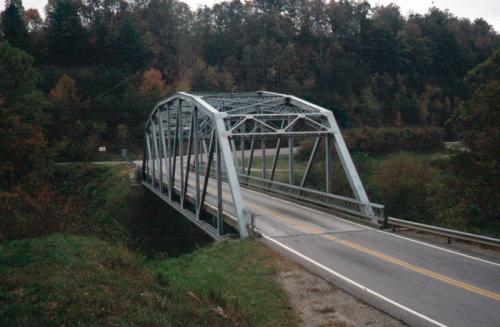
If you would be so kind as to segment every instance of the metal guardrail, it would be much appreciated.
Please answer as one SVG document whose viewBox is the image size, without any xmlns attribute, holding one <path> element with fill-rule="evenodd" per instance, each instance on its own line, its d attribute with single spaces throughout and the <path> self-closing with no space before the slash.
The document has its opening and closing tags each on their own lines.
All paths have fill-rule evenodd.
<svg viewBox="0 0 500 327">
<path fill-rule="evenodd" d="M 451 243 L 452 239 L 468 241 L 471 242 L 486 245 L 497 247 L 500 247 L 500 239 L 493 238 L 470 233 L 463 232 L 459 231 L 415 222 L 399 219 L 393 217 L 389 217 L 388 222 L 392 227 L 393 231 L 395 231 L 397 227 L 401 227 L 408 228 L 442 236 L 448 237 L 448 243 Z"/>
<path fill-rule="evenodd" d="M 238 174 L 238 178 L 241 185 L 254 187 L 265 191 L 274 193 L 297 199 L 306 202 L 320 206 L 340 211 L 360 218 L 369 222 L 374 216 L 380 224 L 384 224 L 384 206 L 379 204 L 368 202 L 369 203 L 360 202 L 355 199 L 301 187 L 271 180 L 243 174 Z M 224 170 L 222 176 L 223 180 L 228 180 Z"/>
<path fill-rule="evenodd" d="M 238 176 L 241 184 L 256 187 L 268 191 L 284 195 L 321 206 L 327 207 L 368 219 L 371 219 L 370 211 L 380 221 L 384 221 L 384 207 L 385 206 L 373 203 L 364 203 L 351 198 L 319 191 L 279 182 L 252 176 L 239 174 Z"/>
</svg>

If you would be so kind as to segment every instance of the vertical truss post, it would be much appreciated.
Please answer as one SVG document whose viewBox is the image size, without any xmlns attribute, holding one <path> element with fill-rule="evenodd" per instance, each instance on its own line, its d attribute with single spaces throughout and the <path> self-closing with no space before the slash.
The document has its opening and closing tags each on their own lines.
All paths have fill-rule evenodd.
<svg viewBox="0 0 500 327">
<path fill-rule="evenodd" d="M 266 141 L 265 137 L 262 137 L 261 142 L 261 148 L 262 170 L 262 178 L 266 179 L 267 178 L 266 167 Z M 262 133 L 264 133 L 264 127 L 262 127 Z"/>
<path fill-rule="evenodd" d="M 171 182 L 172 188 L 175 192 L 176 172 L 178 151 L 179 144 L 178 146 L 179 131 L 180 129 L 179 124 L 179 120 L 176 115 L 176 123 L 173 142 L 174 148 L 173 146 L 172 159 L 172 169 Z"/>
<path fill-rule="evenodd" d="M 200 200 L 198 207 L 198 217 L 199 219 L 199 214 L 204 203 L 208 186 L 208 184 L 210 177 L 211 167 L 213 159 L 215 144 L 215 130 L 213 130 L 211 134 L 206 167 L 205 176 L 202 190 Z"/>
<path fill-rule="evenodd" d="M 183 100 L 179 99 L 177 112 L 178 132 L 178 148 L 179 160 L 180 186 L 180 202 L 181 208 L 184 208 L 184 186 L 183 182 L 184 178 L 184 172 L 183 147 L 184 143 L 183 138 L 184 130 L 182 112 L 182 101 Z"/>
<path fill-rule="evenodd" d="M 172 179 L 173 173 L 173 165 L 172 160 L 174 156 L 172 153 L 171 144 L 171 117 L 170 104 L 167 104 L 167 131 L 166 129 L 167 135 L 167 147 L 168 169 L 168 184 L 169 196 L 169 200 L 172 201 L 172 196 L 173 186 L 172 182 L 173 178 Z"/>
<path fill-rule="evenodd" d="M 205 159 L 207 152 L 208 154 L 208 148 L 206 142 L 206 141 L 204 138 L 200 141 L 202 142 L 203 152 L 205 154 L 202 158 L 202 162 L 205 162 L 206 158 Z"/>
<path fill-rule="evenodd" d="M 151 175 L 151 177 L 154 178 L 154 173 L 151 172 L 152 164 L 153 166 L 152 161 L 153 159 L 151 155 L 151 141 L 149 138 L 149 134 L 146 133 L 146 145 L 148 149 L 148 175 Z M 153 182 L 154 182 L 154 180 L 153 178 Z"/>
<path fill-rule="evenodd" d="M 219 235 L 224 235 L 224 223 L 223 210 L 222 187 L 222 177 L 221 160 L 222 162 L 221 154 L 221 150 L 219 144 L 219 142 L 215 142 L 216 148 L 216 171 L 217 193 L 217 227 Z"/>
<path fill-rule="evenodd" d="M 191 166 L 191 156 L 193 144 L 194 128 L 193 129 L 194 121 L 194 109 L 191 115 L 191 123 L 189 133 L 188 143 L 187 154 L 186 170 L 183 191 L 184 189 L 183 197 L 185 197 L 188 189 L 189 183 L 189 177 Z"/>
<path fill-rule="evenodd" d="M 251 171 L 253 159 L 254 153 L 254 143 L 255 139 L 256 138 L 252 137 L 250 150 L 249 163 L 248 161 L 247 175 L 249 176 L 251 175 Z"/>
<path fill-rule="evenodd" d="M 162 186 L 162 176 L 163 178 L 162 169 L 162 163 L 158 145 L 157 133 L 155 125 L 154 118 L 151 123 L 152 133 L 153 139 L 154 151 L 156 159 L 155 160 L 159 167 L 159 175 L 160 181 L 159 186 L 161 192 Z"/>
<path fill-rule="evenodd" d="M 155 179 L 155 165 L 153 153 L 151 146 L 151 142 L 150 135 L 148 135 L 147 140 L 149 154 L 150 162 L 151 162 L 149 167 L 151 168 L 150 173 L 152 177 L 152 183 L 154 189 Z"/>
<path fill-rule="evenodd" d="M 310 172 L 316 155 L 321 139 L 321 136 L 318 136 L 315 141 L 314 145 L 313 146 L 312 152 L 308 161 L 308 163 L 301 182 L 300 187 L 304 187 L 305 185 Z"/>
<path fill-rule="evenodd" d="M 331 193 L 331 137 L 328 133 L 325 137 L 325 169 L 326 187 L 326 191 L 327 193 Z"/>
<path fill-rule="evenodd" d="M 146 167 L 147 149 L 146 139 L 147 137 L 147 133 L 144 134 L 143 147 L 143 154 L 141 170 L 141 177 L 143 181 L 147 180 L 146 171 Z"/>
<path fill-rule="evenodd" d="M 194 139 L 195 145 L 194 149 L 195 181 L 195 186 L 196 200 L 195 205 L 196 211 L 196 215 L 199 216 L 200 189 L 200 160 L 199 156 L 200 152 L 200 143 L 198 127 L 198 109 L 195 105 L 193 115 L 193 123 L 192 128 L 194 131 Z"/>
<path fill-rule="evenodd" d="M 240 143 L 241 151 L 241 157 L 240 161 L 241 167 L 241 171 L 244 175 L 245 169 L 245 137 L 243 136 L 242 135 Z M 242 134 L 246 133 L 245 132 L 245 126 L 246 125 L 242 124 L 241 131 Z"/>
<path fill-rule="evenodd" d="M 293 153 L 294 147 L 293 136 L 289 136 L 288 139 L 289 158 L 288 163 L 288 176 L 289 184 L 292 185 L 294 184 L 294 151 Z M 290 127 L 289 130 L 291 132 L 293 127 Z M 290 124 L 292 121 L 292 119 L 290 119 Z"/>
<path fill-rule="evenodd" d="M 164 169 L 166 173 L 170 169 L 168 159 L 168 154 L 165 139 L 165 130 L 163 126 L 163 120 L 160 113 L 159 114 L 159 128 L 160 138 L 163 155 L 163 163 L 164 163 L 161 167 L 162 175 Z M 163 174 L 161 180 L 161 185 L 162 185 L 161 189 L 163 192 Z M 167 189 L 169 193 L 168 187 L 167 183 Z"/>
<path fill-rule="evenodd" d="M 230 145 L 232 150 L 233 158 L 234 161 L 237 161 L 237 154 L 236 143 L 234 138 L 233 136 L 230 140 Z"/>
<path fill-rule="evenodd" d="M 270 178 L 270 180 L 273 180 L 275 175 L 275 172 L 279 156 L 280 152 L 281 144 L 281 139 L 279 136 L 278 138 L 275 150 L 275 155 L 273 160 L 271 173 Z"/>
</svg>

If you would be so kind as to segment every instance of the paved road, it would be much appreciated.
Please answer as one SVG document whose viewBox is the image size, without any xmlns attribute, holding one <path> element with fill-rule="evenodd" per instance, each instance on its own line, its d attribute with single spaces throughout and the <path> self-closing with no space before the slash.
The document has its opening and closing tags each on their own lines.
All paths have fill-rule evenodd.
<svg viewBox="0 0 500 327">
<path fill-rule="evenodd" d="M 257 213 L 256 226 L 263 234 L 265 240 L 290 257 L 372 305 L 414 326 L 500 326 L 500 258 L 485 260 L 361 225 L 341 219 L 333 214 L 328 214 L 265 194 L 243 188 L 244 205 Z M 234 213 L 228 185 L 223 184 L 224 211 Z M 215 181 L 210 180 L 206 201 L 215 204 Z M 195 194 L 191 186 L 187 192 Z M 194 178 L 190 178 L 190 184 L 194 185 Z"/>
</svg>

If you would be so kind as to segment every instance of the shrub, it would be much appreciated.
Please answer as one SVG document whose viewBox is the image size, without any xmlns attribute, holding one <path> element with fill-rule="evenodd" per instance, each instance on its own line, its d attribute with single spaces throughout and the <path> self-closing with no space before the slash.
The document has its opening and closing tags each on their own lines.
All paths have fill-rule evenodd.
<svg viewBox="0 0 500 327">
<path fill-rule="evenodd" d="M 343 133 L 350 151 L 355 151 L 364 152 L 370 154 L 381 154 L 399 151 L 432 151 L 441 149 L 444 147 L 442 130 L 436 127 L 418 128 L 363 128 L 347 130 Z"/>
<path fill-rule="evenodd" d="M 432 221 L 431 212 L 428 199 L 431 184 L 437 175 L 436 169 L 408 154 L 398 154 L 380 164 L 375 170 L 373 177 L 373 181 L 379 192 L 387 209 L 388 213 L 402 219 L 417 220 L 424 222 L 428 222 Z"/>
<path fill-rule="evenodd" d="M 6 239 L 10 240 L 30 237 L 34 237 L 59 231 L 65 229 L 69 223 L 72 213 L 77 206 L 71 199 L 57 193 L 50 185 L 46 185 L 33 194 L 29 194 L 18 188 L 16 188 L 8 192 L 0 192 L 0 241 Z"/>
</svg>

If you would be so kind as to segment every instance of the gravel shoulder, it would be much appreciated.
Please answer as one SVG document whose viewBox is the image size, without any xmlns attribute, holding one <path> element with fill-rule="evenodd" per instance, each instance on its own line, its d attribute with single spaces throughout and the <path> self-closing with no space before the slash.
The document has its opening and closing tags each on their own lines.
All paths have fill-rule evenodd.
<svg viewBox="0 0 500 327">
<path fill-rule="evenodd" d="M 372 307 L 340 289 L 331 283 L 316 275 L 311 273 L 305 269 L 269 248 L 271 253 L 273 263 L 278 269 L 275 277 L 277 281 L 286 293 L 292 306 L 299 317 L 299 326 L 310 327 L 325 326 L 340 327 L 373 326 L 373 327 L 386 326 L 397 327 L 406 325 L 383 312 Z"/>
</svg>

